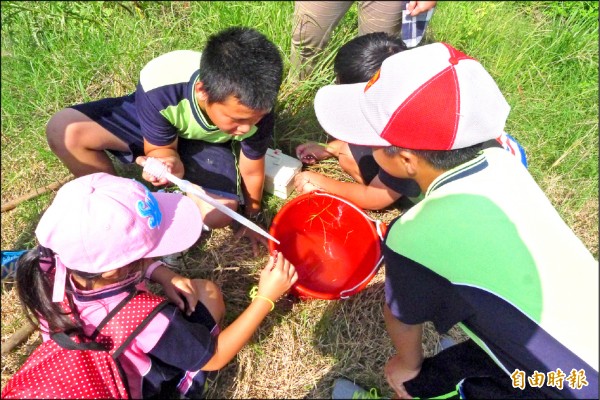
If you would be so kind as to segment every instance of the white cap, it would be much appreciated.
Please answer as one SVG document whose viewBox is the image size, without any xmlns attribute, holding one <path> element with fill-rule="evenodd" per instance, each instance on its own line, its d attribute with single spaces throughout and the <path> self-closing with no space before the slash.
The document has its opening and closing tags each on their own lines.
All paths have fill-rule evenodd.
<svg viewBox="0 0 600 400">
<path fill-rule="evenodd" d="M 398 53 L 386 59 L 381 68 L 369 82 L 353 84 L 325 86 L 318 91 L 314 102 L 316 115 L 323 129 L 336 138 L 353 144 L 371 146 L 388 146 L 393 145 L 404 148 L 420 150 L 449 150 L 468 147 L 502 135 L 510 107 L 493 79 L 478 61 L 444 43 L 434 43 Z"/>
</svg>

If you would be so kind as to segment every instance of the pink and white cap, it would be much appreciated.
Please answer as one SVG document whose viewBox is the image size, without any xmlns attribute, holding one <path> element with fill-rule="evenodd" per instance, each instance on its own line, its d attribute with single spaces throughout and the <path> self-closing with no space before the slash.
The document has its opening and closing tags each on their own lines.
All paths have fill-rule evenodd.
<svg viewBox="0 0 600 400">
<path fill-rule="evenodd" d="M 182 251 L 192 246 L 200 236 L 202 225 L 202 217 L 198 208 L 191 199 L 180 194 L 156 192 L 152 193 L 142 184 L 132 179 L 118 177 L 104 173 L 96 173 L 71 180 L 59 190 L 54 200 L 42 217 L 36 229 L 36 235 L 40 244 L 55 251 L 56 267 L 53 297 L 54 302 L 63 301 L 66 275 L 66 268 L 87 273 L 101 273 L 119 268 L 139 259 L 161 256 Z"/>
<path fill-rule="evenodd" d="M 479 62 L 445 43 L 434 43 L 395 54 L 384 61 L 380 70 L 369 82 L 353 84 L 325 86 L 317 92 L 314 103 L 316 115 L 323 129 L 336 138 L 353 144 L 371 146 L 395 146 L 418 150 L 449 150 L 468 147 L 502 135 L 510 107 L 493 79 Z"/>
</svg>

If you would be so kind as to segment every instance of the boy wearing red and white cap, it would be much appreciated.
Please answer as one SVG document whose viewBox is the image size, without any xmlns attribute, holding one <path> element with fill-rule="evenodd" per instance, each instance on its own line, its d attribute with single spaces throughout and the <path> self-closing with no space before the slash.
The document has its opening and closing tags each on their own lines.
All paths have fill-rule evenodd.
<svg viewBox="0 0 600 400">
<path fill-rule="evenodd" d="M 394 177 L 415 179 L 426 198 L 390 224 L 384 245 L 386 270 L 384 319 L 397 353 L 388 361 L 385 370 L 387 380 L 400 398 L 440 396 L 455 390 L 463 398 L 551 397 L 598 398 L 598 266 L 592 255 L 561 218 L 525 168 L 501 148 L 481 149 L 481 143 L 499 136 L 504 129 L 510 108 L 493 79 L 477 60 L 444 43 L 435 43 L 394 55 L 385 60 L 379 73 L 366 83 L 327 86 L 318 91 L 315 100 L 316 115 L 322 127 L 335 138 L 351 143 L 373 147 L 373 155 L 380 167 Z M 457 323 L 471 339 L 424 360 L 421 344 L 423 324 L 430 320 L 441 334 Z"/>
</svg>

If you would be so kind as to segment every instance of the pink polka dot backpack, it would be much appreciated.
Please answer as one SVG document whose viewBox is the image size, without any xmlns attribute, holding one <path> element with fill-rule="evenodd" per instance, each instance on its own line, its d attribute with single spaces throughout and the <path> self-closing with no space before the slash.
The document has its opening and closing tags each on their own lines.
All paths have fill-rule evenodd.
<svg viewBox="0 0 600 400">
<path fill-rule="evenodd" d="M 45 398 L 78 399 L 99 398 L 123 399 L 130 398 L 127 382 L 119 363 L 118 358 L 138 333 L 142 331 L 146 325 L 168 302 L 162 298 L 146 292 L 133 291 L 114 308 L 98 326 L 92 336 L 82 341 L 76 337 L 72 337 L 63 332 L 52 334 L 51 339 L 44 342 L 31 354 L 25 363 L 7 383 L 1 394 L 2 399 Z"/>
</svg>

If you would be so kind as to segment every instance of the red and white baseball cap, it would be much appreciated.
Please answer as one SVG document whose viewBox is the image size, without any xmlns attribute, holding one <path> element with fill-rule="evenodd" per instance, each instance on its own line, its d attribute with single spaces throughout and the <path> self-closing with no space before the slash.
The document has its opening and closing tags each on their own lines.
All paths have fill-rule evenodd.
<svg viewBox="0 0 600 400">
<path fill-rule="evenodd" d="M 138 259 L 162 256 L 184 250 L 192 246 L 199 239 L 202 228 L 202 217 L 199 209 L 191 199 L 181 194 L 155 192 L 151 193 L 144 185 L 132 179 L 119 177 L 104 173 L 96 173 L 78 178 L 65 184 L 57 193 L 55 199 L 43 215 L 36 229 L 36 237 L 42 246 L 52 249 L 55 254 L 56 266 L 53 301 L 58 302 L 63 300 L 66 275 L 66 268 L 87 273 L 101 273 L 123 267 Z"/>
<path fill-rule="evenodd" d="M 479 62 L 445 43 L 434 43 L 395 54 L 384 61 L 380 70 L 369 82 L 353 84 L 325 86 L 317 92 L 314 104 L 318 121 L 326 132 L 338 139 L 358 145 L 377 146 L 394 146 L 418 150 L 449 150 L 468 147 L 502 135 L 510 107 L 493 79 Z"/>
</svg>

